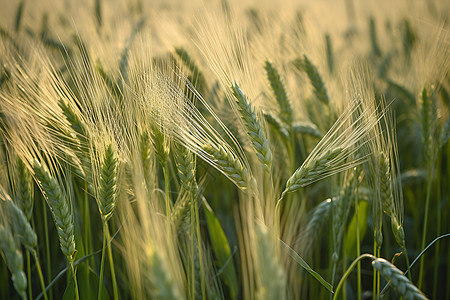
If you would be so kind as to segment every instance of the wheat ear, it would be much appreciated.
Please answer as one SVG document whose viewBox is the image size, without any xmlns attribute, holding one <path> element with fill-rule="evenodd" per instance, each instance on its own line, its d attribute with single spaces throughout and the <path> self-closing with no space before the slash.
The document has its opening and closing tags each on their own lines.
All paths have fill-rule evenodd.
<svg viewBox="0 0 450 300">
<path fill-rule="evenodd" d="M 37 236 L 21 209 L 7 196 L 5 203 L 7 213 L 8 211 L 8 216 L 10 217 L 14 232 L 20 237 L 20 240 L 23 245 L 29 248 L 33 248 L 37 246 Z M 2 199 L 6 195 L 2 193 Z"/>
<path fill-rule="evenodd" d="M 265 134 L 262 126 L 259 119 L 251 105 L 247 100 L 243 92 L 240 88 L 236 82 L 232 88 L 233 94 L 237 100 L 238 107 L 245 126 L 257 156 L 266 171 L 270 171 L 272 160 L 272 153 L 269 147 L 269 142 Z"/>
<path fill-rule="evenodd" d="M 59 185 L 54 177 L 36 160 L 34 160 L 33 168 L 35 173 L 35 177 L 39 182 L 45 197 L 51 210 L 58 233 L 62 252 L 65 254 L 70 264 L 73 264 L 74 256 L 76 251 L 74 235 L 73 215 L 70 207 L 70 203 L 62 193 Z"/>
<path fill-rule="evenodd" d="M 23 260 L 22 255 L 20 250 L 17 246 L 11 233 L 8 229 L 1 225 L 0 226 L 0 247 L 3 251 L 6 263 L 12 275 L 11 277 L 15 290 L 18 292 L 22 299 L 27 299 L 26 293 L 27 283 L 26 275 L 23 271 Z"/>
<path fill-rule="evenodd" d="M 26 168 L 24 162 L 19 158 L 17 158 L 17 164 L 16 162 L 17 167 L 18 179 L 19 184 L 16 188 L 17 190 L 17 194 L 16 201 L 18 205 L 23 212 L 27 220 L 30 220 L 32 215 L 33 209 L 33 202 L 32 183 L 30 174 Z"/>
<path fill-rule="evenodd" d="M 287 181 L 285 189 L 282 194 L 281 198 L 284 198 L 285 193 L 293 192 L 304 186 L 305 186 L 311 182 L 311 178 L 316 178 L 319 174 L 323 174 L 330 169 L 330 166 L 332 166 L 335 159 L 342 154 L 344 150 L 341 148 L 336 148 L 328 151 L 316 159 L 311 161 L 311 164 L 307 165 L 303 165 L 295 171 Z"/>
<path fill-rule="evenodd" d="M 273 64 L 266 60 L 265 64 L 265 68 L 268 80 L 280 108 L 281 119 L 285 124 L 289 126 L 292 122 L 293 118 L 293 111 L 287 95 L 286 90 L 279 74 L 277 70 L 273 65 Z"/>
<path fill-rule="evenodd" d="M 87 142 L 87 130 L 84 124 L 79 117 L 73 110 L 72 108 L 63 101 L 63 99 L 60 99 L 58 104 L 71 127 L 74 130 L 81 145 L 85 147 L 88 145 Z"/>
<path fill-rule="evenodd" d="M 314 88 L 314 92 L 317 98 L 323 103 L 328 104 L 329 100 L 328 94 L 324 83 L 315 65 L 310 61 L 305 54 L 302 59 L 299 58 L 294 61 L 294 65 L 299 69 L 303 69 L 307 74 L 310 80 L 310 81 Z"/>
<path fill-rule="evenodd" d="M 302 245 L 305 245 L 303 250 L 304 256 L 308 256 L 315 243 L 320 235 L 319 234 L 321 229 L 328 219 L 330 215 L 332 203 L 339 201 L 339 198 L 334 197 L 336 198 L 324 200 L 315 207 L 311 217 L 301 237 Z"/>
<path fill-rule="evenodd" d="M 384 259 L 380 258 L 377 258 L 372 261 L 372 265 L 376 270 L 380 272 L 382 276 L 386 278 L 391 284 L 394 288 L 398 294 L 406 300 L 423 299 L 427 299 L 422 293 L 401 271 L 392 264 Z"/>
<path fill-rule="evenodd" d="M 264 112 L 263 114 L 266 121 L 270 126 L 274 129 L 284 138 L 288 139 L 289 137 L 289 129 L 286 124 L 283 123 L 278 117 L 273 114 L 269 112 Z"/>
<path fill-rule="evenodd" d="M 422 139 L 424 146 L 425 153 L 424 154 L 426 160 L 430 165 L 434 156 L 434 148 L 435 144 L 433 139 L 435 132 L 435 126 L 437 118 L 435 93 L 432 90 L 432 95 L 427 88 L 423 88 L 423 89 L 420 95 L 421 114 L 422 128 Z"/>
<path fill-rule="evenodd" d="M 110 219 L 114 210 L 116 205 L 117 187 L 117 159 L 115 156 L 111 143 L 106 150 L 104 154 L 101 175 L 100 191 L 98 199 L 98 206 L 103 219 L 106 221 Z"/>
<path fill-rule="evenodd" d="M 244 190 L 248 187 L 249 181 L 249 174 L 247 169 L 235 155 L 230 151 L 226 148 L 221 145 L 214 145 L 210 143 L 202 145 L 202 150 L 212 157 L 213 162 L 218 166 L 220 170 L 234 182 L 235 182 L 238 187 Z"/>
<path fill-rule="evenodd" d="M 321 138 L 323 135 L 321 131 L 314 123 L 306 121 L 296 121 L 298 122 L 294 122 L 292 126 L 295 133 L 302 134 L 310 135 L 310 136 L 318 138 Z"/>
<path fill-rule="evenodd" d="M 206 87 L 206 81 L 204 76 L 195 62 L 191 57 L 187 51 L 187 50 L 182 47 L 177 47 L 176 49 L 175 47 L 175 52 L 183 63 L 188 67 L 192 74 L 192 79 L 191 81 L 195 88 L 199 93 L 200 95 L 204 95 L 204 94 Z"/>
</svg>

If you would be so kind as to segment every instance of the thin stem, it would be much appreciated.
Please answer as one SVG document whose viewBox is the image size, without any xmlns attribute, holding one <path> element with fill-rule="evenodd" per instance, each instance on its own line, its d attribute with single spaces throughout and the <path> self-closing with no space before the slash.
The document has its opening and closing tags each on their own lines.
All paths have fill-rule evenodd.
<svg viewBox="0 0 450 300">
<path fill-rule="evenodd" d="M 447 181 L 447 195 L 450 191 L 450 163 L 450 142 L 447 142 L 446 150 L 447 152 L 447 156 L 446 154 L 447 160 L 447 175 L 446 173 Z M 450 268 L 447 268 L 447 274 L 446 279 L 447 277 L 446 284 L 445 299 L 450 299 Z M 448 267 L 450 264 L 450 251 L 447 251 L 446 262 Z M 449 228 L 449 222 L 448 218 L 446 218 L 446 221 L 447 227 L 444 228 Z M 447 208 L 448 206 L 448 200 L 447 202 Z"/>
<path fill-rule="evenodd" d="M 410 264 L 408 255 L 406 247 L 403 247 L 402 250 L 406 260 L 407 269 L 408 273 L 408 277 L 411 282 L 412 282 L 412 278 L 410 268 Z"/>
<path fill-rule="evenodd" d="M 26 252 L 27 264 L 27 279 L 28 285 L 29 299 L 32 299 L 32 294 L 31 277 L 31 269 L 30 256 L 30 252 L 27 248 Z"/>
<path fill-rule="evenodd" d="M 202 295 L 202 299 L 206 299 L 206 293 L 204 273 L 204 269 L 202 251 L 202 243 L 201 238 L 200 231 L 199 212 L 194 202 L 194 207 L 196 222 L 195 221 L 196 229 L 197 241 L 199 258 L 201 278 Z"/>
<path fill-rule="evenodd" d="M 102 298 L 103 283 L 104 265 L 105 257 L 106 239 L 107 238 L 106 233 L 105 224 L 104 222 L 103 231 L 103 245 L 102 250 L 101 263 L 99 279 L 98 296 L 98 300 L 101 300 Z"/>
<path fill-rule="evenodd" d="M 171 225 L 170 227 L 171 219 L 171 207 L 169 191 L 169 176 L 167 166 L 167 162 L 163 164 L 162 164 L 165 186 L 165 196 L 166 216 L 166 224 L 167 234 L 169 234 L 169 238 L 171 235 Z"/>
<path fill-rule="evenodd" d="M 373 272 L 373 284 L 372 291 L 373 289 L 372 295 L 372 299 L 375 300 L 376 300 L 376 294 L 377 276 L 377 271 L 374 267 Z M 376 241 L 374 241 L 374 254 L 376 257 L 377 253 L 377 250 Z"/>
<path fill-rule="evenodd" d="M 360 242 L 359 221 L 359 207 L 358 199 L 357 194 L 358 196 L 358 192 L 356 189 L 355 194 L 355 208 L 356 228 L 356 254 L 358 258 L 360 255 Z M 357 266 L 357 286 L 358 300 L 361 300 L 362 289 L 361 278 L 361 265 L 360 261 L 358 261 Z"/>
<path fill-rule="evenodd" d="M 333 300 L 337 299 L 337 297 L 342 286 L 347 278 L 351 273 L 352 269 L 356 266 L 358 262 L 365 258 L 369 258 L 373 260 L 377 258 L 374 255 L 370 254 L 362 254 L 352 262 L 352 263 L 342 277 L 334 293 Z"/>
<path fill-rule="evenodd" d="M 112 280 L 113 290 L 113 294 L 114 300 L 118 300 L 119 298 L 118 293 L 118 289 L 116 277 L 115 272 L 114 262 L 112 254 L 112 246 L 110 242 L 110 237 L 108 225 L 107 225 L 105 221 L 106 231 L 107 241 L 107 245 L 108 257 L 109 261 L 111 274 Z"/>
<path fill-rule="evenodd" d="M 84 187 L 85 191 L 84 192 L 84 232 L 85 241 L 86 249 L 86 253 L 91 253 L 92 251 L 91 238 L 91 232 L 89 208 L 88 195 L 88 185 L 86 180 L 83 181 L 85 182 Z"/>
<path fill-rule="evenodd" d="M 75 300 L 79 300 L 79 299 L 78 283 L 77 282 L 75 269 L 73 264 L 73 260 L 72 262 L 71 260 L 70 265 L 73 277 L 74 282 L 75 294 Z"/>
<path fill-rule="evenodd" d="M 195 250 L 194 246 L 195 230 L 195 222 L 196 214 L 195 216 L 193 197 L 191 192 L 190 195 L 191 199 L 190 208 L 191 223 L 190 234 L 190 245 L 191 247 L 190 252 L 192 261 L 191 262 L 192 266 L 191 267 L 191 274 L 190 278 L 188 277 L 189 280 L 191 280 L 192 295 L 192 299 L 196 299 L 195 290 Z"/>
<path fill-rule="evenodd" d="M 439 236 L 439 237 L 436 238 L 426 246 L 424 250 L 421 251 L 411 264 L 410 267 L 412 268 L 416 263 L 424 254 L 432 245 L 441 239 L 450 237 L 450 233 Z M 381 292 L 380 296 L 383 296 L 387 290 L 391 283 L 389 281 L 385 286 Z M 403 274 L 409 273 L 408 270 Z"/>
<path fill-rule="evenodd" d="M 45 300 L 48 300 L 45 283 L 42 271 L 37 254 L 37 252 L 33 249 L 29 251 L 31 252 L 31 253 L 34 258 L 38 274 L 43 294 Z"/>
<path fill-rule="evenodd" d="M 45 246 L 47 269 L 47 279 L 49 283 L 52 279 L 51 270 L 50 250 L 49 233 L 47 213 L 47 205 L 46 201 L 42 198 L 42 204 L 44 224 L 44 232 L 45 240 L 46 248 Z M 53 289 L 49 290 L 49 295 L 50 299 L 53 299 Z"/>
<path fill-rule="evenodd" d="M 437 193 L 436 197 L 438 200 L 436 207 L 436 234 L 438 237 L 441 233 L 441 196 L 440 191 L 441 193 L 441 189 L 440 182 L 441 184 L 441 179 L 439 176 L 436 180 L 436 193 Z M 440 243 L 438 241 L 436 244 L 434 257 L 435 257 L 434 275 L 433 286 L 433 299 L 437 299 L 437 291 L 438 289 L 437 284 L 438 280 L 439 262 Z M 441 154 L 439 154 L 436 165 L 437 167 L 437 174 L 441 174 Z"/>
<path fill-rule="evenodd" d="M 427 183 L 427 189 L 425 206 L 424 219 L 422 238 L 421 246 L 420 249 L 424 250 L 425 246 L 427 229 L 428 218 L 429 208 L 430 197 L 431 195 L 432 179 L 432 175 L 433 169 L 430 165 L 429 169 Z M 423 283 L 424 269 L 424 257 L 423 255 L 420 261 L 419 274 L 418 286 L 419 290 L 422 290 Z"/>
</svg>

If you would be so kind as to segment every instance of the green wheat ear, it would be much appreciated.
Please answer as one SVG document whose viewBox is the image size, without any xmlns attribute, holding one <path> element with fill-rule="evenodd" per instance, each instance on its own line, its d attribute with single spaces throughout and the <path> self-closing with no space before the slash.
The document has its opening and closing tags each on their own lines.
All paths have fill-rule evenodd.
<svg viewBox="0 0 450 300">
<path fill-rule="evenodd" d="M 12 275 L 11 277 L 15 290 L 18 292 L 22 299 L 27 299 L 26 293 L 27 283 L 26 275 L 23 271 L 23 260 L 22 255 L 20 249 L 15 242 L 11 232 L 6 228 L 2 225 L 0 225 L 0 248 L 3 252 L 6 263 Z"/>
<path fill-rule="evenodd" d="M 18 205 L 23 212 L 27 220 L 31 219 L 33 211 L 33 194 L 32 190 L 33 184 L 30 175 L 23 162 L 20 158 L 17 158 L 16 167 L 17 165 L 18 181 L 19 183 L 17 187 L 17 194 L 16 201 Z"/>
<path fill-rule="evenodd" d="M 381 273 L 382 276 L 389 280 L 391 284 L 394 288 L 398 294 L 406 300 L 423 299 L 427 299 L 422 293 L 401 271 L 389 262 L 382 258 L 378 258 L 372 261 L 372 266 Z"/>
<path fill-rule="evenodd" d="M 34 160 L 33 168 L 35 173 L 35 176 L 39 183 L 52 213 L 59 237 L 61 250 L 66 256 L 70 264 L 72 264 L 74 260 L 74 256 L 76 251 L 74 235 L 74 230 L 73 215 L 70 207 L 70 203 L 62 193 L 59 185 L 54 177 L 36 160 Z"/>
<path fill-rule="evenodd" d="M 200 95 L 205 95 L 206 89 L 206 81 L 204 76 L 200 69 L 193 59 L 191 57 L 185 48 L 181 47 L 176 47 L 175 52 L 180 59 L 192 73 L 192 76 L 191 81 L 196 90 L 198 91 Z"/>
<path fill-rule="evenodd" d="M 210 143 L 202 145 L 202 150 L 210 156 L 213 161 L 224 174 L 232 180 L 237 186 L 243 190 L 245 190 L 249 187 L 250 179 L 249 172 L 238 157 L 237 157 L 230 151 L 226 148 L 221 145 L 214 145 Z"/>
<path fill-rule="evenodd" d="M 35 232 L 31 226 L 22 210 L 7 196 L 5 203 L 6 209 L 8 215 L 11 219 L 13 230 L 14 228 L 14 233 L 20 237 L 20 240 L 23 245 L 29 248 L 33 248 L 37 246 L 37 236 Z"/>
<path fill-rule="evenodd" d="M 316 67 L 309 59 L 305 54 L 302 59 L 298 57 L 293 63 L 296 68 L 300 70 L 304 70 L 306 73 L 314 89 L 314 94 L 316 95 L 317 99 L 326 104 L 330 103 L 327 91 L 324 83 L 321 76 Z"/>
<path fill-rule="evenodd" d="M 115 156 L 111 143 L 104 154 L 104 156 L 101 173 L 100 194 L 99 192 L 98 204 L 100 212 L 105 221 L 109 220 L 113 212 L 116 205 L 117 187 L 117 159 Z"/>
<path fill-rule="evenodd" d="M 298 122 L 294 122 L 292 126 L 295 133 L 302 134 L 310 135 L 310 136 L 318 138 L 322 138 L 323 135 L 321 131 L 314 123 L 305 121 L 296 121 Z"/>
<path fill-rule="evenodd" d="M 273 65 L 273 64 L 266 60 L 265 64 L 265 68 L 270 85 L 273 91 L 280 108 L 281 119 L 285 124 L 289 126 L 292 122 L 293 118 L 293 111 L 289 100 L 287 95 L 286 90 L 279 74 L 277 70 Z"/>
<path fill-rule="evenodd" d="M 232 88 L 233 94 L 235 96 L 242 119 L 247 130 L 247 133 L 251 141 L 259 161 L 260 161 L 266 171 L 270 171 L 272 160 L 272 153 L 269 146 L 269 142 L 266 136 L 260 121 L 253 108 L 252 107 L 250 102 L 248 102 L 243 92 L 240 88 L 236 82 Z"/>
</svg>

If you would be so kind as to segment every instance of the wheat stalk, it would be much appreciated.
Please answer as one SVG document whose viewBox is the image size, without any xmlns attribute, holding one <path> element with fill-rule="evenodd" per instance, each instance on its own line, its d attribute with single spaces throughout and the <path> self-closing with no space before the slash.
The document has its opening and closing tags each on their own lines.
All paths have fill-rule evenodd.
<svg viewBox="0 0 450 300">
<path fill-rule="evenodd" d="M 279 254 L 276 250 L 277 242 L 270 234 L 265 226 L 257 222 L 255 227 L 256 239 L 256 247 L 257 251 L 255 259 L 257 263 L 256 267 L 258 279 L 257 295 L 257 299 L 285 299 L 286 283 L 286 275 L 282 264 L 279 259 Z"/>
</svg>

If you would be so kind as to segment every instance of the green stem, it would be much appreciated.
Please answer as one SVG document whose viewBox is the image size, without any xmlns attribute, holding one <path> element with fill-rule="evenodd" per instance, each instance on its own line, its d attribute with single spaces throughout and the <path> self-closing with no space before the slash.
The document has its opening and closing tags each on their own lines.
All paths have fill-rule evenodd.
<svg viewBox="0 0 450 300">
<path fill-rule="evenodd" d="M 101 300 L 102 298 L 103 283 L 104 265 L 105 257 L 106 239 L 107 238 L 105 224 L 104 222 L 103 231 L 103 244 L 102 249 L 101 264 L 99 278 L 98 296 L 98 300 Z"/>
<path fill-rule="evenodd" d="M 167 162 L 162 165 L 165 185 L 165 197 L 166 217 L 166 223 L 167 235 L 168 233 L 170 238 L 171 226 L 170 227 L 171 220 L 171 207 L 169 191 L 169 176 L 167 168 Z"/>
<path fill-rule="evenodd" d="M 372 295 L 372 299 L 375 300 L 376 300 L 376 293 L 377 277 L 377 273 L 378 273 L 376 269 L 373 269 L 373 282 L 372 291 L 373 289 Z M 377 250 L 376 241 L 374 241 L 374 255 L 376 258 L 377 254 Z"/>
<path fill-rule="evenodd" d="M 37 254 L 37 252 L 33 249 L 29 251 L 31 252 L 31 253 L 34 258 L 38 274 L 43 294 L 45 300 L 48 300 L 45 283 L 42 271 Z"/>
<path fill-rule="evenodd" d="M 412 277 L 410 269 L 410 265 L 409 258 L 406 248 L 407 247 L 403 247 L 402 252 L 403 250 L 403 254 L 405 257 L 406 263 L 407 265 L 408 277 L 411 282 L 412 282 Z"/>
<path fill-rule="evenodd" d="M 430 165 L 429 168 L 427 183 L 427 189 L 425 206 L 424 219 L 422 238 L 421 247 L 420 249 L 423 250 L 425 247 L 427 228 L 428 219 L 429 207 L 430 198 L 431 194 L 432 180 L 432 171 L 433 169 Z M 419 290 L 422 290 L 423 283 L 424 267 L 424 256 L 422 256 L 420 261 L 419 274 L 418 286 Z"/>
<path fill-rule="evenodd" d="M 90 215 L 89 211 L 88 192 L 88 185 L 86 180 L 83 181 L 85 182 L 84 187 L 85 191 L 84 192 L 84 233 L 86 249 L 86 253 L 92 253 L 91 236 Z M 93 262 L 93 257 L 92 260 Z"/>
<path fill-rule="evenodd" d="M 114 300 L 118 300 L 119 298 L 117 282 L 115 272 L 114 262 L 112 254 L 112 246 L 110 241 L 110 237 L 108 225 L 107 225 L 105 221 L 106 228 L 107 242 L 108 257 L 110 266 L 111 275 L 112 279 L 113 290 L 113 294 Z"/>
<path fill-rule="evenodd" d="M 440 205 L 441 199 L 441 189 L 440 182 L 441 184 L 441 179 L 439 176 L 436 180 L 436 193 L 437 193 L 436 197 L 438 201 L 436 208 L 436 235 L 439 236 L 441 235 L 441 203 Z M 439 262 L 440 242 L 437 242 L 435 248 L 435 256 L 434 254 L 435 260 L 434 272 L 433 289 L 433 295 L 432 299 L 437 299 L 437 292 L 438 288 L 437 284 L 438 280 Z M 436 174 L 441 174 L 441 155 L 439 154 L 436 165 L 437 166 L 437 170 Z"/>
<path fill-rule="evenodd" d="M 340 290 L 345 282 L 345 281 L 349 275 L 350 275 L 352 270 L 358 263 L 360 261 L 365 258 L 369 258 L 373 260 L 377 258 L 374 255 L 370 254 L 362 254 L 352 262 L 352 263 L 342 277 L 334 293 L 333 300 L 336 300 Z"/>
<path fill-rule="evenodd" d="M 447 175 L 446 173 L 447 181 L 447 194 L 450 193 L 450 142 L 447 142 L 446 151 L 447 149 L 447 156 L 446 154 L 447 160 Z M 446 279 L 447 277 L 446 284 L 445 299 L 450 299 L 450 268 L 448 267 L 447 266 L 447 274 Z M 447 251 L 447 258 L 446 256 L 447 263 L 446 261 L 447 265 L 448 266 L 450 266 L 450 251 Z M 447 227 L 444 228 L 449 228 L 449 221 L 447 216 L 446 221 Z M 446 206 L 448 207 L 448 202 L 447 200 Z"/>
<path fill-rule="evenodd" d="M 78 285 L 76 275 L 75 269 L 73 263 L 73 261 L 70 262 L 70 267 L 71 269 L 74 282 L 75 296 L 75 300 L 79 300 L 79 296 Z"/>
<path fill-rule="evenodd" d="M 49 235 L 48 221 L 47 214 L 47 206 L 46 202 L 42 197 L 42 202 L 43 206 L 42 207 L 43 211 L 44 227 L 44 232 L 46 248 L 46 254 L 47 274 L 47 282 L 51 282 L 52 279 L 51 270 L 50 248 Z M 53 291 L 51 288 L 49 291 L 49 295 L 50 299 L 53 299 Z"/>
<path fill-rule="evenodd" d="M 194 206 L 195 215 L 196 221 L 195 219 L 197 240 L 199 259 L 200 267 L 201 279 L 202 295 L 202 299 L 206 299 L 206 291 L 204 273 L 205 275 L 204 269 L 202 251 L 202 244 L 200 232 L 199 212 L 198 211 L 196 204 L 194 202 L 193 206 Z"/>
<path fill-rule="evenodd" d="M 27 281 L 28 285 L 29 299 L 32 299 L 32 294 L 31 277 L 31 269 L 30 256 L 30 252 L 27 248 L 26 252 L 27 264 Z"/>
<path fill-rule="evenodd" d="M 192 299 L 196 299 L 195 290 L 195 256 L 194 242 L 195 234 L 195 217 L 196 219 L 194 208 L 194 199 L 192 195 L 192 193 L 190 193 L 191 200 L 190 207 L 191 224 L 190 233 L 190 242 L 191 250 L 190 248 L 191 262 L 192 266 L 191 267 L 191 274 L 190 279 L 188 276 L 188 280 L 191 280 L 192 295 Z"/>
<path fill-rule="evenodd" d="M 357 198 L 358 193 L 359 192 L 355 191 L 355 208 L 356 228 L 356 254 L 358 258 L 360 255 L 360 241 L 359 222 L 359 215 L 358 213 L 359 209 L 358 196 Z M 359 260 L 357 263 L 357 286 L 358 300 L 361 300 L 362 289 L 361 278 L 361 264 Z"/>
</svg>

